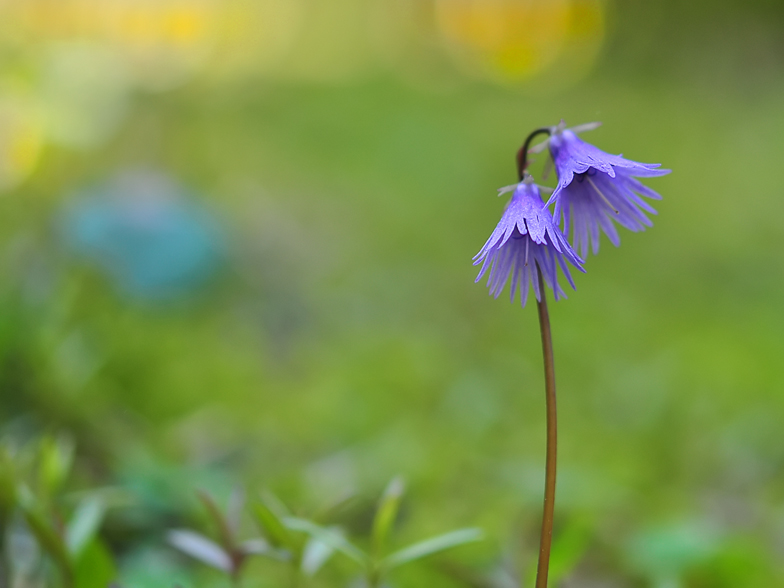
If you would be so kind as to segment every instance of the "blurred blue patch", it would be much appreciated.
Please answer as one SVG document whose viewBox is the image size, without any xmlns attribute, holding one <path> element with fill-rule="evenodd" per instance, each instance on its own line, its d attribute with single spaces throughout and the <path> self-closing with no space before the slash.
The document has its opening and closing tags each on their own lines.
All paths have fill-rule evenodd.
<svg viewBox="0 0 784 588">
<path fill-rule="evenodd" d="M 68 248 L 79 256 L 90 260 L 111 278 L 122 292 L 135 298 L 161 300 L 181 297 L 201 287 L 212 278 L 224 263 L 225 240 L 216 220 L 208 210 L 198 204 L 190 193 L 165 174 L 148 171 L 126 171 L 104 185 L 79 193 L 63 212 L 61 224 Z"/>
</svg>

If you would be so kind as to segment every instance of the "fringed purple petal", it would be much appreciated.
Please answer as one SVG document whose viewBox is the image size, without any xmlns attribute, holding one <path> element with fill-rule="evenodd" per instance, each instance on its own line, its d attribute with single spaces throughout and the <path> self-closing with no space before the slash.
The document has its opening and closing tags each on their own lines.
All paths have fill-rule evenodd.
<svg viewBox="0 0 784 588">
<path fill-rule="evenodd" d="M 661 199 L 660 195 L 638 181 L 635 177 L 652 177 L 666 175 L 671 170 L 659 169 L 661 164 L 645 164 L 626 159 L 619 155 L 611 155 L 580 139 L 572 131 L 566 130 L 551 136 L 550 149 L 558 175 L 558 184 L 548 203 L 555 202 L 554 214 L 556 221 L 561 222 L 565 234 L 571 229 L 573 247 L 584 257 L 590 248 L 595 255 L 599 249 L 600 232 L 604 232 L 612 243 L 618 247 L 620 239 L 613 221 L 632 231 L 642 231 L 653 223 L 644 213 L 656 214 L 655 209 L 641 197 Z"/>
<path fill-rule="evenodd" d="M 510 296 L 513 301 L 518 291 L 522 306 L 526 304 L 531 285 L 537 300 L 541 300 L 543 284 L 539 282 L 537 268 L 541 271 L 544 283 L 552 288 L 556 299 L 566 296 L 557 279 L 557 272 L 559 265 L 571 287 L 575 287 L 567 263 L 584 272 L 583 261 L 574 251 L 555 223 L 549 212 L 543 205 L 538 189 L 534 184 L 519 183 L 498 225 L 474 260 L 474 265 L 482 264 L 477 280 L 488 274 L 487 286 L 491 295 L 498 297 L 511 277 Z"/>
</svg>

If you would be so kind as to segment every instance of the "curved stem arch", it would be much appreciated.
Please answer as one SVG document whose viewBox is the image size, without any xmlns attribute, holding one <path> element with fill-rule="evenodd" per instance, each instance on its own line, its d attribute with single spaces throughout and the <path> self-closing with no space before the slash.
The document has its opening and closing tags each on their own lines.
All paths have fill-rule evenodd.
<svg viewBox="0 0 784 588">
<path fill-rule="evenodd" d="M 517 168 L 519 181 L 523 181 L 528 163 L 527 158 L 531 142 L 532 142 L 535 137 L 541 134 L 551 135 L 553 130 L 549 127 L 543 127 L 533 131 L 533 132 L 529 134 L 524 143 L 517 154 Z"/>
</svg>

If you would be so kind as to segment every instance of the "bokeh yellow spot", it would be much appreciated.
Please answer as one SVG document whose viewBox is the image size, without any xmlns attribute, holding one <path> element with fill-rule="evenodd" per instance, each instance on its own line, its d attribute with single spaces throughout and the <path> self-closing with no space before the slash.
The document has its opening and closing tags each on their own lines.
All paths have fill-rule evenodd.
<svg viewBox="0 0 784 588">
<path fill-rule="evenodd" d="M 42 147 L 42 126 L 31 101 L 19 96 L 12 97 L 5 93 L 0 99 L 0 190 L 8 190 L 19 184 L 31 174 L 39 160 Z"/>
<path fill-rule="evenodd" d="M 206 24 L 206 13 L 189 10 L 183 6 L 173 10 L 167 16 L 165 22 L 165 28 L 166 36 L 178 44 L 184 45 L 192 43 L 205 36 Z"/>
<path fill-rule="evenodd" d="M 475 76 L 506 82 L 520 82 L 536 76 L 555 66 L 575 42 L 584 43 L 586 39 L 596 46 L 600 44 L 603 33 L 601 6 L 597 1 L 585 0 L 435 0 L 435 20 L 437 29 L 451 54 L 461 68 Z"/>
</svg>

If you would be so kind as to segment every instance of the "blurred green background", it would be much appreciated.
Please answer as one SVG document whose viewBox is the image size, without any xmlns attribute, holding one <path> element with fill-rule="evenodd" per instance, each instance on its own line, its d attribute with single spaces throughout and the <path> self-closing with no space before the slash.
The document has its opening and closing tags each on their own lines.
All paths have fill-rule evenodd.
<svg viewBox="0 0 784 588">
<path fill-rule="evenodd" d="M 784 336 L 781 160 L 784 148 L 784 4 L 778 1 L 402 0 L 3 0 L 0 4 L 0 408 L 3 436 L 21 444 L 48 434 L 70 435 L 77 449 L 71 491 L 111 485 L 129 493 L 129 504 L 112 510 L 101 532 L 116 558 L 122 586 L 224 586 L 227 581 L 165 545 L 166 528 L 200 523 L 196 489 L 208 489 L 223 501 L 237 484 L 253 495 L 268 487 L 293 508 L 315 508 L 349 491 L 360 497 L 340 523 L 362 535 L 374 501 L 391 477 L 401 474 L 410 485 L 397 528 L 400 542 L 461 526 L 481 526 L 487 539 L 454 552 L 452 563 L 418 564 L 390 579 L 392 586 L 509 586 L 531 575 L 536 558 L 544 457 L 544 399 L 538 328 L 534 309 L 489 298 L 471 262 L 503 211 L 495 189 L 514 182 L 514 154 L 527 133 L 538 126 L 601 120 L 605 125 L 584 138 L 609 152 L 674 169 L 671 175 L 647 183 L 664 196 L 651 231 L 624 234 L 618 250 L 605 240 L 567 300 L 551 305 L 559 386 L 560 462 L 555 536 L 559 586 L 567 588 L 784 586 Z M 277 571 L 261 568 L 246 585 L 278 586 Z M 348 585 L 335 570 L 312 585 Z"/>
</svg>

